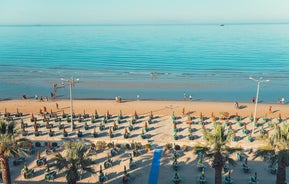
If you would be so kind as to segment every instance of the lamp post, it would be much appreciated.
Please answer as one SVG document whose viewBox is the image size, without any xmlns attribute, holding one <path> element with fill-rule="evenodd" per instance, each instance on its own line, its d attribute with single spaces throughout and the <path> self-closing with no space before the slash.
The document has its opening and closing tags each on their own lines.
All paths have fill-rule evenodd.
<svg viewBox="0 0 289 184">
<path fill-rule="evenodd" d="M 261 77 L 258 79 L 252 78 L 254 77 L 249 77 L 249 79 L 257 82 L 257 90 L 255 104 L 254 114 L 254 118 L 253 122 L 255 123 L 256 121 L 257 106 L 258 102 L 259 93 L 260 85 L 261 82 L 268 82 L 271 80 L 263 80 L 262 81 L 263 77 Z M 253 127 L 253 135 L 255 130 L 255 125 Z"/>
<path fill-rule="evenodd" d="M 71 130 L 73 131 L 74 124 L 73 119 L 73 109 L 72 94 L 72 88 L 73 88 L 75 83 L 80 80 L 77 78 L 78 79 L 74 79 L 72 76 L 71 79 L 67 79 L 61 78 L 62 81 L 67 82 L 69 83 L 70 87 L 70 102 L 71 118 Z"/>
</svg>

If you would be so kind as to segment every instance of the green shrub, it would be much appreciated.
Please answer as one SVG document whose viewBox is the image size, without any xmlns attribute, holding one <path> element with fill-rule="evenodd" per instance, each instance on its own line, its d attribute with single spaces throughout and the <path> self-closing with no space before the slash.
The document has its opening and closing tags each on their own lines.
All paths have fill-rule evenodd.
<svg viewBox="0 0 289 184">
<path fill-rule="evenodd" d="M 170 150 L 172 148 L 172 144 L 171 143 L 167 143 L 165 146 L 166 151 L 167 150 Z"/>
<path fill-rule="evenodd" d="M 96 145 L 93 143 L 91 143 L 90 146 L 90 148 L 96 148 Z"/>
<path fill-rule="evenodd" d="M 112 143 L 108 143 L 107 146 L 109 148 L 113 148 L 113 144 Z"/>
<path fill-rule="evenodd" d="M 145 149 L 151 149 L 151 144 L 146 144 L 145 147 Z"/>
<path fill-rule="evenodd" d="M 105 141 L 97 141 L 96 145 L 97 149 L 102 150 L 100 149 L 105 149 L 106 145 Z"/>
</svg>

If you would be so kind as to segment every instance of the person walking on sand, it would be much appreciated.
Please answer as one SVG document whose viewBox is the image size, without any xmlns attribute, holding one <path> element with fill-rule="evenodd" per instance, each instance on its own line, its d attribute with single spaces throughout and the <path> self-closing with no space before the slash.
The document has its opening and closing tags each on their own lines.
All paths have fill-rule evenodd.
<svg viewBox="0 0 289 184">
<path fill-rule="evenodd" d="M 272 106 L 269 107 L 269 112 L 272 113 Z"/>
<path fill-rule="evenodd" d="M 237 101 L 235 101 L 234 104 L 235 108 L 238 109 L 239 109 L 239 105 Z"/>
<path fill-rule="evenodd" d="M 186 93 L 184 93 L 184 101 L 186 101 Z"/>
<path fill-rule="evenodd" d="M 284 97 L 282 97 L 281 102 L 283 105 L 285 102 L 285 101 Z"/>
<path fill-rule="evenodd" d="M 56 104 L 56 108 L 59 109 L 59 106 L 57 102 Z"/>
<path fill-rule="evenodd" d="M 252 103 L 255 103 L 255 97 L 252 97 Z"/>
<path fill-rule="evenodd" d="M 192 100 L 192 95 L 189 95 L 189 98 L 191 102 Z"/>
</svg>

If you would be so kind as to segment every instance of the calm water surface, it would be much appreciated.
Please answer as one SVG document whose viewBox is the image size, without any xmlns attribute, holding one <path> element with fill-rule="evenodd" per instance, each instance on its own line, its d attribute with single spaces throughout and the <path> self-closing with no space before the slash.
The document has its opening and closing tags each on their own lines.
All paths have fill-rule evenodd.
<svg viewBox="0 0 289 184">
<path fill-rule="evenodd" d="M 55 82 L 61 85 L 61 77 L 68 79 L 72 76 L 80 78 L 80 82 L 74 86 L 74 98 L 100 98 L 111 99 L 118 95 L 128 99 L 135 99 L 137 94 L 143 99 L 160 99 L 183 100 L 183 94 L 192 95 L 194 100 L 231 101 L 249 101 L 256 93 L 257 83 L 248 79 L 249 76 L 257 77 L 261 76 L 265 79 L 270 79 L 270 83 L 261 83 L 260 100 L 268 102 L 276 102 L 278 98 L 284 97 L 289 100 L 289 24 L 261 24 L 257 25 L 172 25 L 86 26 L 0 26 L 0 99 L 13 98 L 20 98 L 24 92 L 30 97 L 36 95 L 49 96 Z M 69 98 L 69 90 L 67 86 L 57 90 L 57 98 Z"/>
</svg>

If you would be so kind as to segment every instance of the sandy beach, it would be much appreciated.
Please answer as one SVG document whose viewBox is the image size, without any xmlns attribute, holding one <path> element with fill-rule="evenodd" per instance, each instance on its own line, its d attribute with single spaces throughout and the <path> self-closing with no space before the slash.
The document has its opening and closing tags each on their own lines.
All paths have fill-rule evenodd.
<svg viewBox="0 0 289 184">
<path fill-rule="evenodd" d="M 170 183 L 174 173 L 171 165 L 172 157 L 170 151 L 164 151 L 165 144 L 169 143 L 176 144 L 181 146 L 179 162 L 180 166 L 179 173 L 182 179 L 182 183 L 197 183 L 197 178 L 200 173 L 197 169 L 197 162 L 195 153 L 192 151 L 195 144 L 202 142 L 202 125 L 199 124 L 201 113 L 204 118 L 205 128 L 211 129 L 213 125 L 211 118 L 212 112 L 219 123 L 230 122 L 239 140 L 231 143 L 231 146 L 238 147 L 242 147 L 246 150 L 255 149 L 265 143 L 259 140 L 261 126 L 257 127 L 253 135 L 255 139 L 252 143 L 247 140 L 248 136 L 242 133 L 242 128 L 234 118 L 238 114 L 241 118 L 240 122 L 246 123 L 249 131 L 253 131 L 253 124 L 250 120 L 251 114 L 254 114 L 254 103 L 239 103 L 240 108 L 235 108 L 233 102 L 214 102 L 192 101 L 125 101 L 118 103 L 113 100 L 74 100 L 73 105 L 75 114 L 88 114 L 91 116 L 97 110 L 100 117 L 95 123 L 90 123 L 90 118 L 85 118 L 83 123 L 75 120 L 76 128 L 72 133 L 69 125 L 64 118 L 62 121 L 69 135 L 68 137 L 64 138 L 53 119 L 50 120 L 54 127 L 52 130 L 56 133 L 53 137 L 48 136 L 49 130 L 45 129 L 45 124 L 42 120 L 43 116 L 39 114 L 41 109 L 46 108 L 48 112 L 53 112 L 61 115 L 63 111 L 70 114 L 70 105 L 69 100 L 64 100 L 46 101 L 42 102 L 30 99 L 28 100 L 8 100 L 0 101 L 0 111 L 2 116 L 5 111 L 12 113 L 16 113 L 17 109 L 24 114 L 23 119 L 29 126 L 25 129 L 29 132 L 26 137 L 34 142 L 38 141 L 42 143 L 47 141 L 60 143 L 67 140 L 81 140 L 95 143 L 98 141 L 113 142 L 120 145 L 119 154 L 112 158 L 114 162 L 113 167 L 103 170 L 108 174 L 109 180 L 105 183 L 111 183 L 113 184 L 122 183 L 123 169 L 125 165 L 128 168 L 129 162 L 129 154 L 133 151 L 130 149 L 125 149 L 123 145 L 137 142 L 143 145 L 147 144 L 151 144 L 152 150 L 141 150 L 141 155 L 133 158 L 137 165 L 134 169 L 127 169 L 131 176 L 131 183 L 148 183 L 152 161 L 154 153 L 154 149 L 163 149 L 159 172 L 158 183 L 163 184 Z M 252 160 L 252 153 L 246 152 L 249 157 L 248 164 L 251 169 L 251 173 L 243 173 L 240 161 L 236 166 L 232 168 L 232 176 L 235 183 L 248 183 L 248 178 L 257 171 L 260 183 L 270 184 L 275 182 L 275 175 L 270 174 L 267 170 L 267 163 L 262 162 L 260 159 Z M 262 118 L 266 116 L 268 119 L 272 119 L 272 123 L 278 123 L 277 118 L 281 115 L 282 123 L 286 123 L 289 115 L 289 105 L 285 104 L 272 104 L 258 103 L 257 115 L 259 125 L 264 124 L 264 129 L 270 132 L 270 128 L 267 123 L 263 122 Z M 44 180 L 44 173 L 45 167 L 37 167 L 35 162 L 36 154 L 34 153 L 27 158 L 28 168 L 35 168 L 35 174 L 33 178 L 28 179 L 24 179 L 20 172 L 24 164 L 16 166 L 12 165 L 12 158 L 10 167 L 12 174 L 12 179 L 14 183 L 42 183 Z M 130 136 L 127 140 L 123 138 L 124 129 L 128 127 L 131 116 L 136 112 L 140 117 L 134 125 L 134 130 L 130 132 Z M 94 167 L 97 172 L 99 169 L 99 165 L 102 165 L 110 150 L 106 148 L 92 157 L 97 163 Z M 113 132 L 114 138 L 109 138 L 109 127 L 112 127 L 121 110 L 124 117 L 117 130 Z M 35 137 L 34 132 L 33 124 L 30 120 L 32 112 L 38 119 L 38 123 L 43 126 L 39 129 L 43 135 Z M 205 159 L 206 175 L 209 183 L 214 183 L 214 169 L 210 167 L 210 161 Z M 151 112 L 154 116 L 153 123 L 148 125 L 149 130 L 146 134 L 148 138 L 144 139 L 139 137 Z M 189 125 L 186 123 L 188 115 L 192 117 L 194 123 L 190 126 L 196 130 L 192 133 L 198 137 L 194 140 L 188 140 L 188 129 Z M 98 179 L 98 174 L 84 175 L 78 183 L 97 183 Z M 109 111 L 112 117 L 105 126 L 106 130 L 101 131 L 97 130 L 104 115 Z M 178 140 L 173 139 L 173 127 L 171 116 L 173 113 L 177 118 Z M 58 172 L 56 179 L 51 183 L 65 183 L 65 177 L 63 172 Z M 42 156 L 47 156 L 48 161 L 53 155 L 46 155 L 44 147 L 35 148 L 35 152 L 40 151 Z M 79 128 L 83 133 L 83 137 L 79 138 L 76 136 Z M 99 135 L 96 139 L 92 135 L 95 127 Z M 83 129 L 85 121 L 89 127 L 87 131 Z M 220 119 L 224 114 L 228 115 L 229 119 Z M 15 119 L 20 127 L 20 119 Z M 188 145 L 188 150 L 182 149 Z M 56 103 L 59 105 L 57 110 Z M 269 111 L 270 106 L 273 108 Z M 231 156 L 236 159 L 235 155 Z"/>
</svg>

